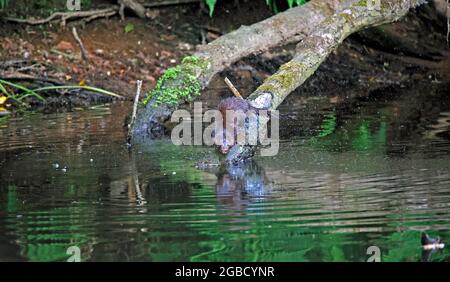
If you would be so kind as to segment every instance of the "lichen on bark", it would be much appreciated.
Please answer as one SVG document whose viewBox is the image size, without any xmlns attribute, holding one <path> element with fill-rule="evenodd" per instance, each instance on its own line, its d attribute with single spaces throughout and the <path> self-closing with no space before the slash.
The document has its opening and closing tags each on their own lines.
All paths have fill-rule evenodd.
<svg viewBox="0 0 450 282">
<path fill-rule="evenodd" d="M 296 76 L 299 76 L 305 68 L 303 64 L 292 61 L 289 62 L 282 65 L 277 73 L 273 75 L 263 84 L 257 88 L 256 92 L 260 93 L 267 92 L 273 93 L 277 93 L 277 90 L 282 89 L 288 89 L 295 88 L 296 84 Z"/>
</svg>

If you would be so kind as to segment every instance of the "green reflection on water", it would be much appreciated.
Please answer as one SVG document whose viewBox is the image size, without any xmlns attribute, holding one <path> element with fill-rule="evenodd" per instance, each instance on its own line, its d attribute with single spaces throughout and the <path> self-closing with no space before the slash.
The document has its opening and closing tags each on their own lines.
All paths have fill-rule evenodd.
<svg viewBox="0 0 450 282">
<path fill-rule="evenodd" d="M 312 186 L 322 179 L 307 176 L 314 173 L 332 175 L 338 184 L 336 190 L 300 190 L 298 195 L 290 196 L 291 190 L 287 189 L 259 195 L 236 186 L 222 194 L 217 180 L 224 176 L 205 173 L 194 168 L 194 161 L 211 157 L 209 148 L 178 147 L 166 142 L 157 143 L 147 152 L 133 159 L 106 144 L 101 148 L 106 155 L 119 155 L 113 159 L 119 168 L 115 169 L 110 158 L 95 156 L 95 162 L 102 166 L 91 165 L 87 156 L 63 152 L 61 158 L 72 161 L 67 174 L 41 168 L 40 163 L 30 168 L 49 176 L 45 188 L 31 196 L 30 187 L 17 185 L 6 185 L 6 197 L 7 227 L 14 235 L 14 243 L 20 245 L 20 254 L 31 261 L 65 261 L 68 257 L 66 251 L 69 246 L 79 246 L 82 250 L 82 260 L 215 261 L 365 261 L 368 257 L 366 251 L 369 246 L 380 246 L 383 261 L 417 261 L 421 259 L 418 227 L 439 229 L 433 235 L 449 238 L 447 210 L 427 211 L 420 214 L 424 220 L 403 206 L 409 199 L 403 190 L 382 194 L 385 183 L 367 189 L 357 181 L 343 184 L 338 180 L 344 173 L 334 171 L 320 164 L 312 169 L 306 165 L 296 164 L 292 159 L 297 156 L 316 160 L 315 153 L 325 157 L 328 166 L 337 167 L 343 162 L 338 153 L 350 151 L 349 158 L 356 161 L 345 170 L 345 176 L 364 177 L 371 174 L 382 174 L 389 170 L 388 162 L 376 162 L 371 156 L 383 158 L 388 136 L 390 114 L 388 108 L 379 115 L 362 114 L 341 124 L 336 112 L 327 113 L 316 136 L 293 148 L 284 148 L 279 157 L 265 167 L 269 173 L 287 165 L 287 172 L 302 171 L 300 175 L 290 176 L 299 182 L 293 190 L 302 185 Z M 403 209 L 391 209 L 380 215 L 364 214 L 365 205 L 390 200 Z M 237 181 L 240 175 L 230 175 L 231 182 L 254 187 L 258 182 L 249 176 Z M 341 207 L 332 208 L 334 201 L 340 201 L 339 197 L 350 198 L 350 211 Z M 448 260 L 449 254 L 446 248 L 443 252 L 433 254 L 431 260 Z M 143 183 L 141 191 L 146 202 L 137 201 L 136 181 Z M 446 196 L 441 190 L 427 198 L 431 202 Z M 46 162 L 49 168 L 55 156 L 47 156 Z M 112 182 L 119 183 L 120 190 L 114 191 Z M 263 174 L 261 182 L 270 187 Z M 358 199 L 366 199 L 366 202 L 352 203 Z M 368 158 L 361 157 L 362 153 L 370 153 Z M 446 198 L 437 204 L 446 205 Z M 381 194 L 372 194 L 378 188 Z M 284 185 L 284 177 L 278 181 Z"/>
</svg>

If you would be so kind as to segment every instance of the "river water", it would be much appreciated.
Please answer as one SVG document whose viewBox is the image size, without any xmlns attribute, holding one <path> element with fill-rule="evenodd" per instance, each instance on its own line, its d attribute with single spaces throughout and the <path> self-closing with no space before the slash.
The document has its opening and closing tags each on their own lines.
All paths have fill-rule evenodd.
<svg viewBox="0 0 450 282">
<path fill-rule="evenodd" d="M 73 245 L 81 250 L 81 261 L 365 261 L 373 255 L 370 250 L 379 250 L 381 261 L 450 260 L 448 248 L 432 253 L 421 252 L 420 232 L 425 231 L 450 243 L 450 101 L 447 91 L 430 91 L 425 94 L 400 90 L 368 99 L 352 99 L 344 103 L 328 98 L 297 98 L 281 107 L 281 141 L 279 154 L 274 157 L 256 157 L 254 161 L 240 168 L 199 170 L 193 166 L 198 160 L 218 158 L 213 148 L 198 146 L 173 146 L 169 140 L 158 141 L 151 145 L 128 150 L 125 144 L 124 116 L 130 111 L 130 104 L 118 103 L 65 113 L 48 115 L 34 114 L 0 121 L 0 260 L 63 261 L 68 259 L 67 249 Z"/>
</svg>

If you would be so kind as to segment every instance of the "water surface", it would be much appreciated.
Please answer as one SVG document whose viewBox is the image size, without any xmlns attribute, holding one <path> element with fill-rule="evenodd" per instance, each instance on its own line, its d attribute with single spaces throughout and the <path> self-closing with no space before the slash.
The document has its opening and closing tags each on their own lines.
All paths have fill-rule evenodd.
<svg viewBox="0 0 450 282">
<path fill-rule="evenodd" d="M 281 108 L 281 137 L 280 153 L 276 157 L 260 158 L 241 168 L 202 171 L 193 167 L 197 160 L 217 158 L 214 150 L 206 147 L 174 146 L 167 139 L 129 152 L 125 144 L 124 118 L 131 105 L 121 103 L 66 113 L 46 115 L 37 114 L 0 121 L 0 260 L 65 261 L 67 247 L 79 246 L 83 261 L 362 261 L 368 260 L 367 250 L 371 245 L 380 248 L 382 261 L 450 260 L 448 249 L 431 254 L 423 254 L 420 247 L 420 231 L 425 230 L 450 242 L 450 102 L 447 92 L 430 93 L 401 93 L 395 96 L 390 93 L 368 100 L 355 99 L 340 103 L 328 98 L 299 98 Z"/>
</svg>

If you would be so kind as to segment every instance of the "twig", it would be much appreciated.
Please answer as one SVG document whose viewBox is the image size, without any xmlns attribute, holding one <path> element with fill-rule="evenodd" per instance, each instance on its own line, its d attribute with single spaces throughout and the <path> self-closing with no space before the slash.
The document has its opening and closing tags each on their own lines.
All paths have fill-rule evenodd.
<svg viewBox="0 0 450 282">
<path fill-rule="evenodd" d="M 119 13 L 118 11 L 120 18 L 120 20 L 123 21 L 125 20 L 125 5 L 121 2 L 119 2 L 120 6 L 119 9 Z"/>
<path fill-rule="evenodd" d="M 77 58 L 74 55 L 68 54 L 60 51 L 53 48 L 49 50 L 51 51 L 50 52 L 55 54 L 63 56 L 63 57 L 68 59 L 70 60 L 74 60 Z"/>
<path fill-rule="evenodd" d="M 142 86 L 142 80 L 137 80 L 137 86 L 136 95 L 134 100 L 133 109 L 132 113 L 131 120 L 128 126 L 129 129 L 128 134 L 129 140 L 131 140 L 131 136 L 132 132 L 131 128 L 135 121 L 136 117 L 138 104 Z"/>
<path fill-rule="evenodd" d="M 242 95 L 239 92 L 227 77 L 224 80 L 228 87 L 236 97 L 243 99 Z"/>
<path fill-rule="evenodd" d="M 21 81 L 28 81 L 46 83 L 50 83 L 54 85 L 63 85 L 63 83 L 54 79 L 42 77 L 37 77 L 30 75 L 19 73 L 11 73 L 13 74 L 4 75 L 0 76 L 0 79 L 4 80 Z"/>
<path fill-rule="evenodd" d="M 5 69 L 9 68 L 10 67 L 18 67 L 24 65 L 30 64 L 34 64 L 37 62 L 33 60 L 25 60 L 19 59 L 15 59 L 13 60 L 12 60 L 0 62 L 0 68 Z"/>
<path fill-rule="evenodd" d="M 153 8 L 166 6 L 177 5 L 182 5 L 186 4 L 197 3 L 202 2 L 202 0 L 170 0 L 166 1 L 157 2 L 149 3 L 144 3 L 143 6 L 147 8 Z"/>
<path fill-rule="evenodd" d="M 447 6 L 446 10 L 447 18 L 447 44 L 449 44 L 450 34 L 450 0 L 447 0 Z"/>
<path fill-rule="evenodd" d="M 101 17 L 108 18 L 111 16 L 115 15 L 118 12 L 116 11 L 111 11 L 111 12 L 99 14 L 90 16 L 91 17 L 85 18 L 82 20 L 84 23 L 87 23 L 91 21 Z"/>
<path fill-rule="evenodd" d="M 201 29 L 200 31 L 201 39 L 201 43 L 202 45 L 206 45 L 207 43 L 207 36 L 205 30 Z"/>
<path fill-rule="evenodd" d="M 214 33 L 220 36 L 224 34 L 223 33 L 220 29 L 210 26 L 206 25 L 203 25 L 199 27 L 209 32 Z"/>
<path fill-rule="evenodd" d="M 22 72 L 35 69 L 38 67 L 45 67 L 40 63 L 35 63 L 37 64 L 33 64 L 28 66 L 24 66 L 17 69 L 17 72 Z"/>
<path fill-rule="evenodd" d="M 84 11 L 72 12 L 58 12 L 54 13 L 48 17 L 43 19 L 23 19 L 6 17 L 5 20 L 7 21 L 32 25 L 39 25 L 44 24 L 57 19 L 59 17 L 62 22 L 65 26 L 66 21 L 73 18 L 82 18 L 86 17 L 91 18 L 94 16 L 98 17 L 105 16 L 110 16 L 118 12 L 119 8 L 118 6 L 111 6 L 113 7 L 103 9 L 95 10 Z"/>
<path fill-rule="evenodd" d="M 74 37 L 80 48 L 82 57 L 84 61 L 89 62 L 89 58 L 88 53 L 83 44 L 83 43 L 78 35 L 77 31 L 75 27 L 72 27 L 72 33 Z"/>
</svg>

